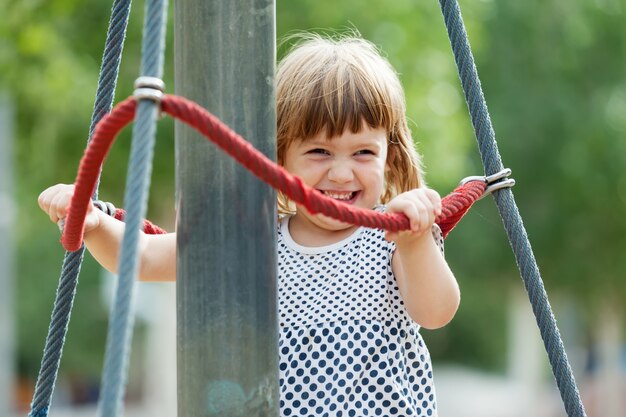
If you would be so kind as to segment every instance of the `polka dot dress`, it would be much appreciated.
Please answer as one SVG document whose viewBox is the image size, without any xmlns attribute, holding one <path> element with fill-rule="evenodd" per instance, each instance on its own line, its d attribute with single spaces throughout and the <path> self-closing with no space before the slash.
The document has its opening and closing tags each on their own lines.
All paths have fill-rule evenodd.
<svg viewBox="0 0 626 417">
<path fill-rule="evenodd" d="M 391 268 L 391 258 L 395 245 L 386 241 L 381 230 L 360 228 L 344 240 L 325 247 L 303 247 L 292 240 L 288 228 L 288 218 L 280 220 L 278 238 L 279 298 L 280 402 L 281 416 L 325 416 L 332 417 L 355 416 L 437 416 L 431 363 L 429 353 L 418 331 L 420 327 L 407 315 Z M 433 229 L 438 243 L 442 249 L 439 227 Z"/>
</svg>

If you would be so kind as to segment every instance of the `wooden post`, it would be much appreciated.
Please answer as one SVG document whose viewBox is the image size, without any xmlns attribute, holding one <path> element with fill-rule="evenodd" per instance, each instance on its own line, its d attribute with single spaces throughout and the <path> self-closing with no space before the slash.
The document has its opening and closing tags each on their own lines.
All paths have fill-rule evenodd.
<svg viewBox="0 0 626 417">
<path fill-rule="evenodd" d="M 180 124 L 176 125 L 177 276 L 178 415 L 187 417 L 206 416 L 278 416 L 278 371 L 276 279 L 276 224 L 275 193 L 192 130 Z M 275 6 L 273 0 L 182 0 L 175 3 L 175 81 L 176 93 L 195 101 L 213 113 L 267 155 L 275 159 L 275 129 L 274 77 L 275 57 Z"/>
<path fill-rule="evenodd" d="M 13 115 L 11 104 L 7 96 L 0 94 L 0 234 L 0 242 L 0 415 L 11 415 L 14 387 L 14 322 L 13 301 L 14 263 L 15 205 L 13 191 L 12 151 L 13 133 L 12 125 Z"/>
</svg>

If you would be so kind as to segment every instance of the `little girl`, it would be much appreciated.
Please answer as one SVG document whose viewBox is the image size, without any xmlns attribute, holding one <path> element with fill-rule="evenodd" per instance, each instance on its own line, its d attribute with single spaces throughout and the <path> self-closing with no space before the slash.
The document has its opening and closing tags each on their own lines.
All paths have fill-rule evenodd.
<svg viewBox="0 0 626 417">
<path fill-rule="evenodd" d="M 359 227 L 311 212 L 279 195 L 278 208 L 281 217 L 277 229 L 279 301 L 280 407 L 282 416 L 300 415 L 315 416 L 433 416 L 437 414 L 430 355 L 419 333 L 420 326 L 432 329 L 443 326 L 453 318 L 460 301 L 459 287 L 442 254 L 442 239 L 434 220 L 441 210 L 440 195 L 424 186 L 420 164 L 406 121 L 404 92 L 394 70 L 372 44 L 355 36 L 332 39 L 312 35 L 304 37 L 279 65 L 277 75 L 277 162 L 324 195 L 366 209 L 403 213 L 410 221 L 410 230 L 392 233 Z M 89 251 L 106 268 L 115 271 L 124 224 L 91 207 L 86 218 L 84 240 Z M 175 235 L 141 235 L 139 277 L 143 280 L 174 280 L 176 268 Z M 39 205 L 55 223 L 65 217 L 74 186 L 61 184 L 46 189 L 39 197 Z"/>
</svg>

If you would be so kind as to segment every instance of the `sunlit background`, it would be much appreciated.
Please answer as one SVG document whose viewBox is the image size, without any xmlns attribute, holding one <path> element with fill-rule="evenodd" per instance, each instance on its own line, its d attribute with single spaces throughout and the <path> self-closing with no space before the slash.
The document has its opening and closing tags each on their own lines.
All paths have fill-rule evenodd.
<svg viewBox="0 0 626 417">
<path fill-rule="evenodd" d="M 626 0 L 468 0 L 460 2 L 503 160 L 517 182 L 514 193 L 534 249 L 588 415 L 606 417 L 626 416 L 626 366 L 624 297 L 626 292 L 626 5 Z M 0 197 L 0 415 L 24 415 L 28 412 L 41 357 L 63 256 L 57 229 L 38 208 L 36 198 L 44 188 L 58 182 L 72 183 L 86 140 L 110 9 L 107 1 L 50 0 L 0 1 Z M 446 241 L 446 255 L 461 285 L 462 305 L 453 322 L 441 330 L 423 332 L 433 358 L 441 417 L 565 416 L 534 319 L 492 198 L 479 202 Z M 310 30 L 326 32 L 356 30 L 379 46 L 399 73 L 405 88 L 412 131 L 425 162 L 428 184 L 445 195 L 464 177 L 483 173 L 438 2 L 421 0 L 278 0 L 276 15 L 278 39 L 294 31 Z M 103 357 L 111 286 L 114 281 L 86 256 L 52 405 L 55 416 L 94 415 Z M 139 286 L 140 306 L 128 387 L 128 416 L 173 415 L 175 408 L 175 313 L 174 284 L 143 283 Z M 172 231 L 174 220 L 173 122 L 160 121 L 149 209 L 150 219 Z M 130 95 L 139 67 L 143 2 L 134 5 L 117 90 L 118 100 Z M 100 196 L 121 206 L 130 140 L 120 139 L 109 156 L 100 188 Z M 173 28 L 168 26 L 167 91 L 173 91 Z"/>
</svg>

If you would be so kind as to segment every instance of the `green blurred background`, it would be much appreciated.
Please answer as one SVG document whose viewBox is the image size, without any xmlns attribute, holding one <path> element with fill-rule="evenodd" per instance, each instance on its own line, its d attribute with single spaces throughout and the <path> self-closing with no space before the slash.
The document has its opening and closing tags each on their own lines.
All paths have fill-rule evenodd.
<svg viewBox="0 0 626 417">
<path fill-rule="evenodd" d="M 611 332 L 620 356 L 611 366 L 623 367 L 624 296 L 626 288 L 626 0 L 469 0 L 460 2 L 504 164 L 518 181 L 514 191 L 566 344 L 583 358 L 575 369 L 578 379 L 592 378 L 602 362 L 595 354 Z M 57 229 L 38 208 L 36 198 L 45 187 L 57 182 L 72 183 L 86 140 L 111 2 L 66 0 L 0 1 L 0 93 L 14 110 L 13 149 L 16 251 L 14 293 L 16 371 L 25 387 L 32 385 L 37 374 L 63 254 Z M 465 176 L 483 173 L 438 2 L 419 0 L 277 0 L 277 38 L 298 30 L 333 31 L 356 30 L 379 46 L 399 73 L 405 88 L 412 132 L 425 161 L 428 184 L 445 195 Z M 462 289 L 462 305 L 455 319 L 444 329 L 424 333 L 434 360 L 505 375 L 510 366 L 509 310 L 523 286 L 491 198 L 479 202 L 446 241 L 446 253 Z M 87 255 L 62 363 L 62 374 L 98 380 L 102 361 L 107 318 L 97 266 Z M 148 217 L 172 231 L 173 227 L 174 164 L 173 123 L 165 118 L 160 123 Z M 134 3 L 117 92 L 118 100 L 130 95 L 139 67 L 143 2 Z M 101 198 L 121 205 L 129 147 L 128 132 L 124 133 L 107 159 L 100 190 Z M 173 92 L 173 29 L 169 24 L 165 82 Z"/>
</svg>

